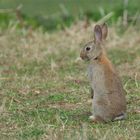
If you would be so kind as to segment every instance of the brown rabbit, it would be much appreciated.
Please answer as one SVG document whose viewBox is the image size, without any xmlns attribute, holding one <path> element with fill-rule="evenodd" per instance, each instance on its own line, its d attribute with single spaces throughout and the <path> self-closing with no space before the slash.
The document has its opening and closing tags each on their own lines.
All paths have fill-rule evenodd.
<svg viewBox="0 0 140 140">
<path fill-rule="evenodd" d="M 109 59 L 107 57 L 103 48 L 103 41 L 106 39 L 108 31 L 106 23 L 102 25 L 96 25 L 94 29 L 94 40 L 90 42 L 87 43 L 81 51 L 80 56 L 83 60 L 87 60 L 89 62 L 88 71 L 88 75 L 90 82 L 90 83 L 92 90 L 92 94 L 94 90 L 93 105 L 93 115 L 89 117 L 92 121 L 97 122 L 105 122 L 124 119 L 126 118 L 126 105 L 125 92 L 122 85 L 121 81 L 117 73 Z"/>
</svg>

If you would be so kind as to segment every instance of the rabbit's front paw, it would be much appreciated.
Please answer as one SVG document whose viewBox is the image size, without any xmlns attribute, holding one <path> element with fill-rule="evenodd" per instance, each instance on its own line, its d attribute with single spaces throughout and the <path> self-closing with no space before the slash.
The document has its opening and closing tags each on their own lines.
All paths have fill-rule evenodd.
<svg viewBox="0 0 140 140">
<path fill-rule="evenodd" d="M 89 120 L 91 121 L 95 120 L 95 116 L 91 115 L 90 117 L 89 115 Z"/>
<path fill-rule="evenodd" d="M 92 115 L 92 116 L 89 117 L 90 121 L 96 123 L 100 122 L 104 123 L 105 122 L 100 116 L 96 116 L 96 117 Z"/>
</svg>

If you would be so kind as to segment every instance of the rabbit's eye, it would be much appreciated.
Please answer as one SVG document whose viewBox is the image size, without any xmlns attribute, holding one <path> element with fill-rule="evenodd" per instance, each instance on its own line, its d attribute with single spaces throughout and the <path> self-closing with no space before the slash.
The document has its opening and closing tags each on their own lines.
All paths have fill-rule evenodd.
<svg viewBox="0 0 140 140">
<path fill-rule="evenodd" d="M 91 48 L 90 47 L 86 47 L 86 51 L 89 51 Z"/>
</svg>

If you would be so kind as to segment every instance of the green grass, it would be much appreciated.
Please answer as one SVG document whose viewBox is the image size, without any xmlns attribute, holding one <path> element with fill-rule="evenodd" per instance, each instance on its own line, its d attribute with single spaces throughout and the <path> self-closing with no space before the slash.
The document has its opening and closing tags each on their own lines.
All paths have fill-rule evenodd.
<svg viewBox="0 0 140 140">
<path fill-rule="evenodd" d="M 88 1 L 82 0 L 58 0 L 60 1 L 54 0 L 50 1 L 50 0 L 13 0 L 14 1 L 6 0 L 2 0 L 0 3 L 0 8 L 15 8 L 19 5 L 22 4 L 23 6 L 23 13 L 30 15 L 37 15 L 41 14 L 44 16 L 46 16 L 56 14 L 60 12 L 64 12 L 65 11 L 69 13 L 72 13 L 72 15 L 78 15 L 81 10 L 81 12 L 88 11 L 94 12 L 98 11 L 101 6 L 104 10 L 109 12 L 110 11 L 115 9 L 116 11 L 117 9 L 119 10 L 123 9 L 123 1 L 119 0 L 116 3 L 115 0 L 108 0 L 105 2 L 102 0 L 101 1 L 95 0 L 86 0 Z M 134 10 L 135 9 L 139 9 L 138 0 L 134 0 L 133 2 L 129 0 L 128 7 L 130 10 L 130 12 L 135 13 Z M 64 9 L 61 7 L 64 6 Z"/>
<path fill-rule="evenodd" d="M 89 84 L 86 74 L 86 64 L 78 59 L 79 58 L 80 44 L 89 34 L 88 29 L 81 38 L 81 30 L 74 30 L 79 29 L 80 25 L 67 30 L 72 34 L 66 35 L 66 31 L 56 32 L 51 34 L 45 33 L 39 30 L 32 31 L 30 35 L 28 30 L 24 29 L 20 30 L 15 30 L 13 26 L 10 27 L 6 30 L 0 30 L 0 44 L 1 48 L 0 63 L 0 109 L 0 138 L 3 139 L 44 139 L 59 139 L 57 140 L 66 139 L 78 140 L 80 139 L 89 140 L 95 139 L 116 140 L 121 139 L 126 140 L 131 139 L 135 140 L 139 139 L 139 132 L 140 126 L 138 125 L 140 121 L 138 113 L 135 113 L 135 109 L 139 109 L 140 104 L 139 100 L 140 94 L 140 78 L 138 61 L 139 63 L 139 54 L 137 50 L 140 48 L 137 38 L 140 32 L 133 29 L 132 33 L 137 37 L 133 41 L 136 46 L 130 47 L 129 44 L 130 39 L 128 34 L 125 38 L 122 34 L 124 40 L 127 40 L 124 48 L 119 48 L 125 44 L 120 44 L 108 49 L 108 53 L 111 60 L 117 67 L 120 72 L 124 87 L 127 92 L 126 99 L 127 97 L 128 116 L 126 120 L 122 121 L 111 122 L 106 124 L 94 124 L 90 122 L 88 118 L 91 113 L 91 104 L 87 102 L 90 99 Z M 116 39 L 111 39 L 110 43 Z"/>
<path fill-rule="evenodd" d="M 127 62 L 132 63 L 135 59 L 137 57 L 136 52 L 134 53 L 130 52 L 132 51 L 128 49 L 123 49 L 125 48 L 121 49 L 120 48 L 118 49 L 114 48 L 116 49 L 110 49 L 108 53 L 109 53 L 109 56 L 113 63 L 117 65 L 120 64 L 122 64 Z"/>
<path fill-rule="evenodd" d="M 114 14 L 110 20 L 108 22 L 112 24 L 113 23 L 119 20 L 117 19 L 123 16 L 124 8 L 125 8 L 124 4 L 124 1 L 120 0 L 117 1 L 113 0 L 106 0 L 106 3 L 102 0 L 72 0 L 19 0 L 1 0 L 0 3 L 0 9 L 10 9 L 14 8 L 14 9 L 20 5 L 22 5 L 21 13 L 22 17 L 26 24 L 26 26 L 32 26 L 33 28 L 40 27 L 40 26 L 49 31 L 59 29 L 64 29 L 66 25 L 67 26 L 70 26 L 72 23 L 77 21 L 77 19 L 84 20 L 85 18 L 86 17 L 95 21 L 96 21 L 103 17 L 107 14 L 111 12 L 115 13 Z M 126 7 L 128 11 L 128 22 L 133 22 L 132 17 L 134 17 L 137 12 L 138 12 L 140 8 L 139 4 L 139 0 L 129 1 L 128 6 Z M 17 20 L 17 18 L 14 13 L 11 12 L 7 14 L 1 13 L 0 14 L 0 25 L 6 28 L 9 25 L 11 20 Z"/>
</svg>

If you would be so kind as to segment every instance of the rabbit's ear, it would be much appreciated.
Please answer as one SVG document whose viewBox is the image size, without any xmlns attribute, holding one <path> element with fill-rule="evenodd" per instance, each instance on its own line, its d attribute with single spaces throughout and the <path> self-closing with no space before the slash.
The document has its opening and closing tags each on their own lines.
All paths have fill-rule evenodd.
<svg viewBox="0 0 140 140">
<path fill-rule="evenodd" d="M 98 25 L 97 24 L 94 28 L 94 38 L 96 43 L 100 43 L 102 40 L 102 30 L 100 26 Z"/>
<path fill-rule="evenodd" d="M 105 23 L 101 25 L 102 35 L 102 39 L 105 40 L 107 36 L 108 32 L 108 28 L 106 23 Z"/>
</svg>

